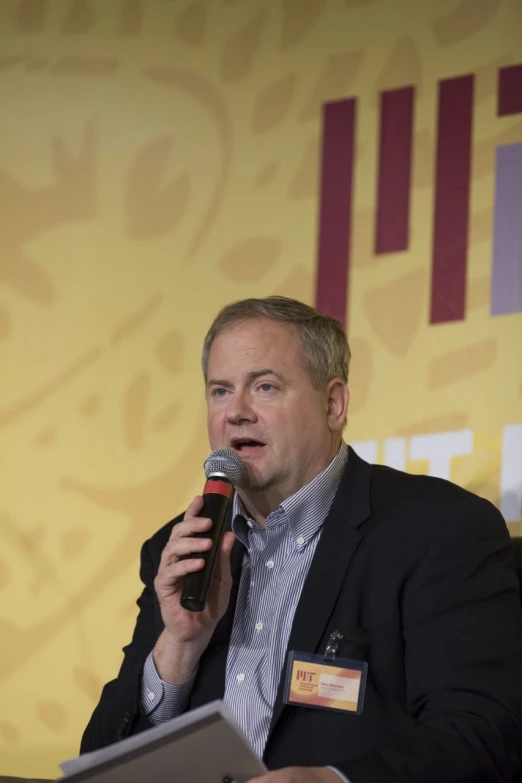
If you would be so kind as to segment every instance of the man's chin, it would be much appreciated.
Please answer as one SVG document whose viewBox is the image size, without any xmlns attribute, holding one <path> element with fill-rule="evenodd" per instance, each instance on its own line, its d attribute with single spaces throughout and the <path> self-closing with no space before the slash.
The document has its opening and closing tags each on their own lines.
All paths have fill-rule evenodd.
<svg viewBox="0 0 522 783">
<path fill-rule="evenodd" d="M 258 470 L 254 470 L 251 465 L 245 464 L 242 477 L 236 486 L 240 490 L 246 493 L 257 493 L 266 489 L 269 485 L 269 481 L 267 477 Z"/>
<path fill-rule="evenodd" d="M 258 492 L 264 489 L 265 483 L 261 481 L 257 480 L 246 480 L 243 478 L 236 486 L 237 489 L 244 493 L 251 493 Z"/>
</svg>

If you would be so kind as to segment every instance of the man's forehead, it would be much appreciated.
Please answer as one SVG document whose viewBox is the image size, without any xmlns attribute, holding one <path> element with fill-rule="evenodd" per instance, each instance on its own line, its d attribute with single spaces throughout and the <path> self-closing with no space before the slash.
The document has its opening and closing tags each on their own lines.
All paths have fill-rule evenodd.
<svg viewBox="0 0 522 783">
<path fill-rule="evenodd" d="M 292 326 L 267 319 L 254 319 L 250 321 L 228 327 L 218 334 L 211 346 L 208 357 L 208 376 L 222 379 L 229 374 L 251 375 L 272 372 L 283 377 L 292 372 L 292 367 L 302 364 L 302 350 L 296 333 Z M 273 332 L 281 329 L 280 338 Z"/>
</svg>

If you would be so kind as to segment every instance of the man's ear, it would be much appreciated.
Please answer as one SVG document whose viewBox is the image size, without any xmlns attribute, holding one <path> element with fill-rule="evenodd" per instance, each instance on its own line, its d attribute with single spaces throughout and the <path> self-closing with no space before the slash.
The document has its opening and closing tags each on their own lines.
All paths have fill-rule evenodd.
<svg viewBox="0 0 522 783">
<path fill-rule="evenodd" d="M 345 382 L 338 377 L 329 381 L 326 388 L 327 414 L 328 425 L 331 432 L 342 431 L 345 423 L 349 401 L 349 390 Z"/>
</svg>

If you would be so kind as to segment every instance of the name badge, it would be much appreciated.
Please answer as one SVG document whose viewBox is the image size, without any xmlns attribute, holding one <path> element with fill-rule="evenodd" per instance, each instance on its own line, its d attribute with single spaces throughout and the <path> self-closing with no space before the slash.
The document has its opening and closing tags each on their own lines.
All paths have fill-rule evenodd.
<svg viewBox="0 0 522 783">
<path fill-rule="evenodd" d="M 344 637 L 337 630 L 331 634 L 324 656 L 294 651 L 289 652 L 286 675 L 284 701 L 289 704 L 362 714 L 368 664 L 365 662 L 336 658 L 338 643 Z"/>
</svg>

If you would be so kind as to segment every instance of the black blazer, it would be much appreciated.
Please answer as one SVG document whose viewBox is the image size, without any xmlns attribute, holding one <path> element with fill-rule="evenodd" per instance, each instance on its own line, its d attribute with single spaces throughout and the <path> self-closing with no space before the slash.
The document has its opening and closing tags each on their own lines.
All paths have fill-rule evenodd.
<svg viewBox="0 0 522 783">
<path fill-rule="evenodd" d="M 350 449 L 348 461 L 314 556 L 294 618 L 288 649 L 322 653 L 333 629 L 345 635 L 337 655 L 368 662 L 368 678 L 362 715 L 283 705 L 281 679 L 264 756 L 267 767 L 336 765 L 354 783 L 372 783 L 510 781 L 522 762 L 522 621 L 510 537 L 500 513 L 488 502 L 444 480 L 408 474 L 364 462 Z M 178 516 L 144 544 L 141 555 L 141 578 L 146 586 L 138 602 L 140 611 L 131 644 L 124 648 L 125 657 L 117 679 L 107 684 L 82 739 L 81 752 L 100 747 L 151 725 L 140 710 L 139 688 L 143 664 L 163 627 L 153 584 L 163 549 Z M 231 556 L 234 584 L 229 606 L 202 659 L 188 709 L 224 696 L 226 660 L 243 554 L 237 541 Z"/>
</svg>

